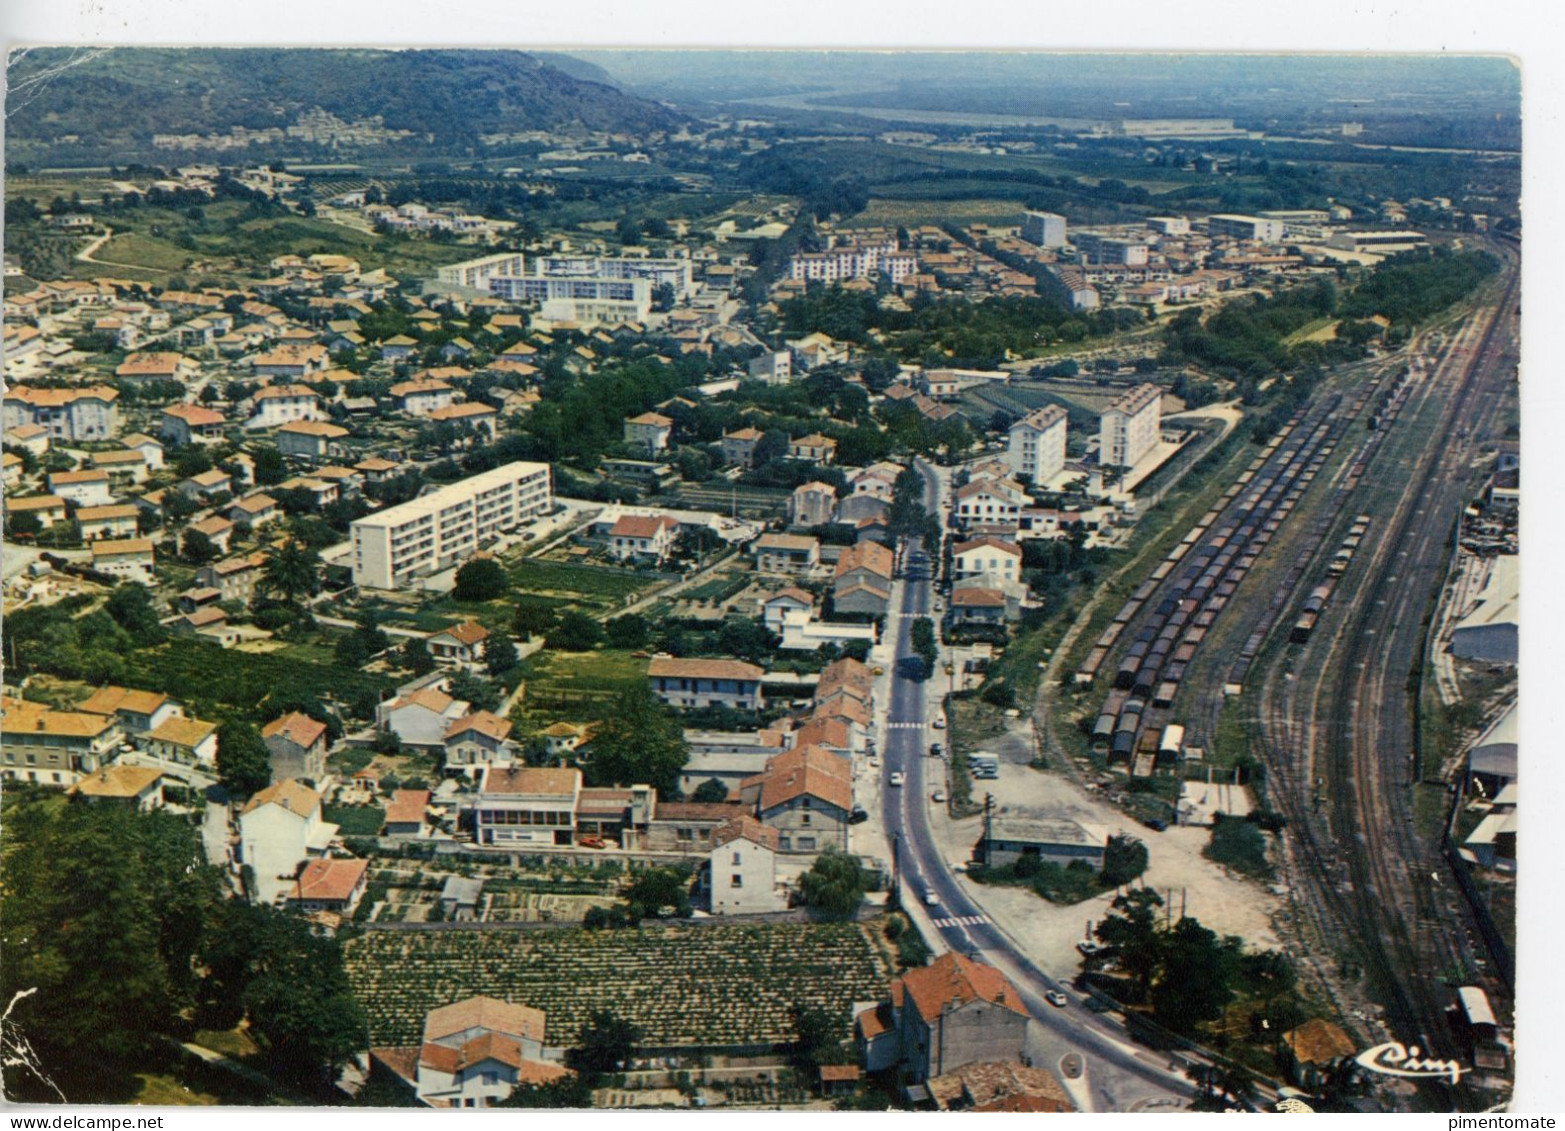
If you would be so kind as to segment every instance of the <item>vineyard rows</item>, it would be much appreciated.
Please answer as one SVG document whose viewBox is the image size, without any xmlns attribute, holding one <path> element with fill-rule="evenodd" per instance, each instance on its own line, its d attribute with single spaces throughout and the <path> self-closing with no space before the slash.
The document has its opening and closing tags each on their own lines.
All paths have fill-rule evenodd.
<svg viewBox="0 0 1565 1131">
<path fill-rule="evenodd" d="M 368 1016 L 372 1045 L 417 1044 L 427 1010 L 482 993 L 544 1009 L 549 1044 L 570 1044 L 594 1010 L 608 1008 L 642 1028 L 646 1045 L 738 1045 L 792 1041 L 794 1005 L 822 1008 L 838 1019 L 841 1037 L 848 1036 L 850 1002 L 877 999 L 886 992 L 892 968 L 873 935 L 873 924 L 792 924 L 683 926 L 591 931 L 567 928 L 523 932 L 477 928 L 434 932 L 370 931 L 345 946 L 349 975 Z"/>
</svg>

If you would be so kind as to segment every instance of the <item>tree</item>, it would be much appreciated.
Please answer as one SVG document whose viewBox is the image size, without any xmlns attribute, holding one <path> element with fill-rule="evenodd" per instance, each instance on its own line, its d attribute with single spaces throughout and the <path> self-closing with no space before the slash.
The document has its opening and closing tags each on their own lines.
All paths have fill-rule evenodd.
<svg viewBox="0 0 1565 1131">
<path fill-rule="evenodd" d="M 361 667 L 372 658 L 390 647 L 390 639 L 384 631 L 372 623 L 360 623 L 352 630 L 340 638 L 335 649 L 335 658 L 340 666 L 351 668 Z"/>
<path fill-rule="evenodd" d="M 810 869 L 800 877 L 799 888 L 805 905 L 821 918 L 850 919 L 857 911 L 865 891 L 869 890 L 871 878 L 857 857 L 845 854 L 834 848 L 828 848 L 817 859 Z"/>
<path fill-rule="evenodd" d="M 1182 1034 L 1192 1033 L 1201 1023 L 1217 1019 L 1234 995 L 1231 988 L 1236 948 L 1225 947 L 1215 934 L 1192 917 L 1180 919 L 1160 940 L 1160 968 L 1150 996 L 1154 1019 L 1166 1027 Z"/>
<path fill-rule="evenodd" d="M 470 703 L 474 710 L 486 710 L 493 711 L 499 707 L 502 697 L 501 691 L 494 683 L 459 667 L 447 681 L 448 692 L 453 698 Z"/>
<path fill-rule="evenodd" d="M 261 486 L 272 485 L 282 482 L 287 476 L 287 468 L 282 455 L 274 445 L 260 445 L 253 450 L 255 483 Z"/>
<path fill-rule="evenodd" d="M 424 640 L 420 638 L 412 638 L 407 640 L 400 650 L 400 662 L 417 676 L 422 676 L 434 670 L 436 664 Z"/>
<path fill-rule="evenodd" d="M 921 616 L 915 619 L 911 627 L 910 634 L 911 645 L 914 651 L 923 661 L 926 675 L 934 672 L 938 657 L 936 638 L 933 623 L 930 618 Z"/>
<path fill-rule="evenodd" d="M 220 782 L 229 793 L 240 798 L 248 797 L 267 786 L 271 779 L 270 753 L 258 730 L 252 725 L 241 720 L 230 719 L 218 727 L 216 761 Z"/>
<path fill-rule="evenodd" d="M 1267 860 L 1267 847 L 1265 835 L 1255 825 L 1244 819 L 1223 815 L 1214 822 L 1209 843 L 1203 851 L 1204 856 L 1246 875 L 1263 876 L 1271 875 L 1271 867 Z"/>
<path fill-rule="evenodd" d="M 182 539 L 181 550 L 181 557 L 188 562 L 198 566 L 207 564 L 217 557 L 217 549 L 208 535 L 201 531 L 187 528 Z"/>
<path fill-rule="evenodd" d="M 497 678 L 516 667 L 520 660 L 519 654 L 511 638 L 503 632 L 496 631 L 490 634 L 485 644 L 485 660 L 487 668 L 491 675 Z"/>
<path fill-rule="evenodd" d="M 639 614 L 627 614 L 608 621 L 605 626 L 607 642 L 613 648 L 629 650 L 641 649 L 647 645 L 650 627 L 646 618 Z"/>
<path fill-rule="evenodd" d="M 1152 888 L 1139 888 L 1118 896 L 1111 905 L 1111 912 L 1099 922 L 1096 933 L 1099 940 L 1117 951 L 1119 967 L 1135 980 L 1139 996 L 1144 996 L 1158 968 L 1159 950 L 1156 934 L 1157 912 L 1164 902 Z"/>
<path fill-rule="evenodd" d="M 104 606 L 105 612 L 127 633 L 138 647 L 151 647 L 163 642 L 166 634 L 159 621 L 150 590 L 140 583 L 128 582 L 117 586 L 110 594 Z"/>
<path fill-rule="evenodd" d="M 535 636 L 546 635 L 555 624 L 556 614 L 547 604 L 528 603 L 518 604 L 513 615 L 512 630 L 517 636 L 529 640 Z"/>
<path fill-rule="evenodd" d="M 727 802 L 730 792 L 729 787 L 717 778 L 711 778 L 697 786 L 691 795 L 691 800 L 698 803 L 705 803 L 709 804 Z"/>
<path fill-rule="evenodd" d="M 1124 835 L 1117 835 L 1110 838 L 1106 844 L 1101 879 L 1102 884 L 1106 887 L 1117 887 L 1128 883 L 1142 874 L 1147 866 L 1149 857 L 1146 847 L 1139 839 Z"/>
<path fill-rule="evenodd" d="M 643 686 L 621 694 L 599 727 L 586 750 L 583 766 L 584 775 L 591 786 L 607 786 L 640 783 L 652 785 L 661 795 L 672 795 L 677 789 L 679 776 L 689 756 L 681 722 Z"/>
<path fill-rule="evenodd" d="M 263 563 L 260 583 L 263 590 L 279 596 L 288 603 L 296 606 L 318 590 L 321 561 L 318 552 L 291 536 L 283 545 L 272 550 Z"/>
<path fill-rule="evenodd" d="M 604 629 L 595 619 L 575 609 L 570 609 L 565 612 L 548 632 L 546 643 L 549 648 L 565 651 L 589 651 L 604 640 Z"/>
<path fill-rule="evenodd" d="M 686 869 L 675 867 L 651 867 L 636 873 L 635 878 L 622 895 L 629 918 L 635 922 L 642 919 L 669 917 L 680 918 L 689 917 L 691 907 L 688 892 L 690 877 Z"/>
<path fill-rule="evenodd" d="M 471 559 L 456 572 L 453 594 L 457 600 L 479 602 L 495 600 L 505 596 L 509 588 L 509 578 L 501 564 L 493 558 L 484 557 Z"/>
<path fill-rule="evenodd" d="M 621 1071 L 634 1054 L 635 1048 L 643 1035 L 640 1028 L 607 1009 L 595 1011 L 580 1032 L 576 1044 L 567 1050 L 565 1057 L 566 1064 L 583 1077 L 594 1082 L 602 1075 Z"/>
<path fill-rule="evenodd" d="M 841 1054 L 841 1043 L 837 1036 L 834 1020 L 830 1013 L 819 1007 L 797 1003 L 790 1009 L 796 1036 L 789 1055 L 796 1069 L 812 1077 L 823 1064 L 834 1062 L 834 1057 Z"/>
</svg>

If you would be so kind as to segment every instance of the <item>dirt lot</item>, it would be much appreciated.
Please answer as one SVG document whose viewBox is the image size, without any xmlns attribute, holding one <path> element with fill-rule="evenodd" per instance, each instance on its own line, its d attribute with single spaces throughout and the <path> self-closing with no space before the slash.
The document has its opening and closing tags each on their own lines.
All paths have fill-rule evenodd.
<svg viewBox="0 0 1565 1131">
<path fill-rule="evenodd" d="M 998 781 L 977 784 L 994 793 L 997 803 L 1040 807 L 1108 828 L 1111 835 L 1123 832 L 1140 838 L 1149 848 L 1150 864 L 1144 882 L 1171 897 L 1175 916 L 1181 909 L 1221 935 L 1238 934 L 1254 949 L 1279 945 L 1269 920 L 1279 902 L 1260 885 L 1228 875 L 1201 855 L 1209 834 L 1204 827 L 1175 827 L 1159 833 L 1138 825 L 1112 805 L 1083 790 L 1062 775 L 1039 771 L 1002 757 Z M 1069 977 L 1080 962 L 1073 945 L 1083 937 L 1088 922 L 1102 919 L 1114 897 L 1113 891 L 1068 908 L 1053 905 L 1026 889 L 979 885 L 962 878 L 963 889 L 1050 974 Z M 967 860 L 982 834 L 982 816 L 955 821 L 937 816 L 934 831 L 948 860 Z M 975 800 L 981 800 L 982 792 L 975 787 Z"/>
</svg>

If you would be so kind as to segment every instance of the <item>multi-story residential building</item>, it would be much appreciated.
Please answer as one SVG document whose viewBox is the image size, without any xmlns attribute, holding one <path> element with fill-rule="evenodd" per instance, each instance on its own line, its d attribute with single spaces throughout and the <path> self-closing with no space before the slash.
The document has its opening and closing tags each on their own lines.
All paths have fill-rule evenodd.
<svg viewBox="0 0 1565 1131">
<path fill-rule="evenodd" d="M 1008 480 L 980 479 L 965 485 L 953 493 L 956 518 L 966 527 L 981 526 L 996 526 L 1014 529 L 1019 522 L 1022 509 L 1029 504 L 1031 498 L 1014 483 Z"/>
<path fill-rule="evenodd" d="M 509 766 L 515 761 L 516 748 L 509 738 L 513 723 L 482 709 L 454 720 L 444 736 L 445 767 L 447 772 L 460 772 L 474 777 L 490 766 Z"/>
<path fill-rule="evenodd" d="M 110 505 L 114 500 L 109 473 L 101 470 L 88 469 L 79 471 L 57 472 L 49 475 L 47 481 L 50 493 L 82 507 L 94 507 Z"/>
<path fill-rule="evenodd" d="M 24 514 L 32 515 L 38 522 L 41 528 L 46 529 L 58 522 L 64 522 L 67 517 L 67 507 L 64 499 L 54 495 L 42 495 L 38 496 L 10 497 L 4 499 L 4 509 L 8 521 Z"/>
<path fill-rule="evenodd" d="M 254 596 L 265 559 L 264 553 L 257 552 L 215 562 L 200 568 L 193 579 L 193 586 L 212 589 L 220 594 L 219 600 L 237 602 L 247 606 Z"/>
<path fill-rule="evenodd" d="M 533 274 L 566 278 L 643 280 L 653 287 L 666 285 L 674 289 L 676 300 L 687 298 L 693 291 L 693 277 L 690 260 L 682 258 L 597 257 L 593 256 L 556 255 L 543 257 L 535 261 Z"/>
<path fill-rule="evenodd" d="M 199 374 L 199 364 L 177 353 L 160 351 L 131 354 L 115 371 L 116 379 L 134 384 L 161 382 L 182 382 L 191 380 Z"/>
<path fill-rule="evenodd" d="M 644 447 L 652 455 L 668 450 L 673 429 L 673 419 L 651 411 L 624 420 L 623 429 L 623 439 L 626 444 Z"/>
<path fill-rule="evenodd" d="M 3 401 L 4 428 L 8 430 L 30 424 L 45 428 L 52 440 L 72 442 L 109 439 L 119 431 L 118 390 L 105 386 L 91 386 L 68 389 L 45 389 L 22 386 L 8 390 Z"/>
<path fill-rule="evenodd" d="M 1027 477 L 1036 484 L 1044 483 L 1062 471 L 1065 464 L 1068 414 L 1059 405 L 1047 405 L 1016 421 L 1010 428 L 1006 462 L 1012 474 Z"/>
<path fill-rule="evenodd" d="M 1100 416 L 1100 434 L 1099 463 L 1101 467 L 1133 468 L 1158 445 L 1161 432 L 1161 389 L 1155 384 L 1145 383 L 1135 387 L 1112 403 Z"/>
<path fill-rule="evenodd" d="M 788 458 L 820 465 L 829 465 L 835 461 L 837 441 L 820 433 L 815 433 L 790 441 Z"/>
<path fill-rule="evenodd" d="M 751 816 L 741 815 L 718 827 L 713 833 L 704 878 L 710 912 L 715 915 L 761 914 L 787 910 L 786 892 L 777 884 L 776 857 L 780 842 L 779 830 L 764 825 Z"/>
<path fill-rule="evenodd" d="M 150 477 L 150 471 L 142 452 L 135 450 L 113 450 L 92 453 L 91 468 L 109 473 L 112 488 L 119 490 L 144 483 Z"/>
<path fill-rule="evenodd" d="M 450 424 L 465 432 L 469 432 L 476 436 L 485 436 L 492 442 L 498 434 L 498 410 L 482 402 L 466 402 L 435 409 L 426 416 L 432 424 Z"/>
<path fill-rule="evenodd" d="M 1038 246 L 1048 248 L 1058 248 L 1066 246 L 1069 241 L 1067 235 L 1067 221 L 1065 217 L 1054 213 L 1028 210 L 1022 214 L 1021 233 L 1022 238 Z"/>
<path fill-rule="evenodd" d="M 377 726 L 396 734 L 403 745 L 431 750 L 443 747 L 446 733 L 453 722 L 469 713 L 470 703 L 454 698 L 436 686 L 426 686 L 400 694 L 396 698 L 378 705 L 376 712 Z"/>
<path fill-rule="evenodd" d="M 330 357 L 325 346 L 313 342 L 305 343 L 283 344 L 276 349 L 256 357 L 252 363 L 252 373 L 259 378 L 272 378 L 300 380 L 324 370 L 329 363 Z"/>
<path fill-rule="evenodd" d="M 839 556 L 835 569 L 833 587 L 833 606 L 836 612 L 875 616 L 883 616 L 889 609 L 895 556 L 890 549 L 874 541 L 860 541 Z"/>
<path fill-rule="evenodd" d="M 421 1042 L 416 1051 L 416 1066 L 410 1074 L 399 1067 L 401 1057 L 393 1057 L 392 1071 L 412 1084 L 414 1094 L 421 1105 L 438 1108 L 485 1109 L 507 1098 L 518 1085 L 547 1085 L 570 1075 L 570 1070 L 548 1058 L 544 1047 L 546 1016 L 542 1010 L 489 997 L 474 997 L 428 1012 Z"/>
<path fill-rule="evenodd" d="M 471 477 L 352 523 L 354 583 L 377 589 L 395 589 L 412 583 L 416 578 L 459 564 L 486 542 L 548 512 L 552 508 L 551 472 L 548 464 L 516 462 Z"/>
<path fill-rule="evenodd" d="M 831 283 L 852 279 L 866 278 L 876 273 L 898 285 L 918 270 L 918 259 L 913 253 L 899 251 L 894 240 L 882 243 L 861 245 L 853 244 L 835 247 L 823 252 L 796 254 L 789 262 L 790 279 L 795 282 L 816 281 Z"/>
<path fill-rule="evenodd" d="M 689 708 L 719 706 L 753 711 L 761 708 L 761 681 L 765 673 L 760 666 L 736 660 L 712 659 L 682 659 L 661 656 L 652 658 L 648 672 L 654 694 L 670 706 Z"/>
<path fill-rule="evenodd" d="M 792 380 L 792 354 L 786 350 L 776 351 L 768 350 L 748 363 L 748 375 L 769 385 L 786 384 Z"/>
<path fill-rule="evenodd" d="M 1015 581 L 1020 577 L 1022 562 L 1022 551 L 1013 543 L 986 537 L 958 543 L 953 547 L 952 568 L 953 577 L 957 579 L 983 576 L 1006 581 Z"/>
<path fill-rule="evenodd" d="M 274 904 L 292 890 L 301 865 L 310 859 L 325 857 L 340 827 L 323 820 L 322 795 L 297 781 L 285 780 L 271 785 L 252 796 L 240 812 L 240 863 L 248 867 L 252 898 L 259 903 Z"/>
<path fill-rule="evenodd" d="M 497 277 L 517 277 L 524 274 L 525 256 L 519 253 L 507 252 L 472 259 L 438 267 L 436 273 L 437 280 L 444 284 L 463 287 L 487 292 L 489 279 Z"/>
<path fill-rule="evenodd" d="M 125 539 L 103 539 L 91 543 L 91 563 L 94 570 L 116 577 L 150 586 L 154 583 L 154 541 L 149 538 L 129 538 Z"/>
<path fill-rule="evenodd" d="M 1282 220 L 1233 214 L 1217 214 L 1209 217 L 1207 222 L 1208 234 L 1261 243 L 1277 243 L 1282 241 L 1286 234 L 1286 222 Z"/>
<path fill-rule="evenodd" d="M 757 571 L 762 573 L 785 574 L 798 574 L 811 572 L 820 562 L 820 542 L 815 537 L 772 533 L 768 533 L 757 539 L 754 548 Z"/>
<path fill-rule="evenodd" d="M 312 419 L 286 423 L 276 432 L 275 440 L 277 448 L 283 455 L 313 461 L 324 459 L 330 456 L 332 445 L 350 434 L 347 429 L 325 421 Z"/>
<path fill-rule="evenodd" d="M 819 481 L 811 481 L 800 486 L 793 491 L 788 502 L 788 518 L 791 525 L 800 526 L 815 526 L 832 522 L 837 502 L 836 489 L 833 485 Z"/>
<path fill-rule="evenodd" d="M 180 708 L 163 693 L 107 685 L 98 689 L 78 706 L 78 710 L 86 713 L 113 717 L 130 734 L 137 737 L 147 734 L 167 720 L 180 714 Z"/>
<path fill-rule="evenodd" d="M 557 768 L 490 766 L 483 771 L 478 795 L 474 803 L 475 835 L 478 843 L 545 847 L 573 844 L 577 809 L 582 789 L 582 772 L 574 768 Z"/>
<path fill-rule="evenodd" d="M 270 755 L 271 781 L 276 782 L 292 779 L 303 779 L 320 784 L 326 773 L 326 753 L 328 742 L 328 729 L 325 724 L 301 712 L 293 711 L 276 718 L 263 727 L 260 733 Z"/>
<path fill-rule="evenodd" d="M 202 406 L 183 404 L 162 410 L 159 436 L 168 446 L 179 447 L 196 443 L 208 444 L 221 442 L 224 438 L 223 431 L 226 421 L 222 413 Z"/>
<path fill-rule="evenodd" d="M 392 385 L 388 393 L 396 402 L 400 410 L 414 416 L 426 415 L 434 410 L 450 406 L 454 402 L 455 390 L 443 380 L 428 378 L 417 378 Z"/>
<path fill-rule="evenodd" d="M 779 833 L 778 850 L 783 853 L 813 853 L 832 848 L 846 851 L 853 800 L 852 773 L 850 761 L 818 745 L 802 745 L 767 760 L 764 772 L 741 783 L 741 799 L 754 804 L 758 820 Z"/>
<path fill-rule="evenodd" d="M 746 469 L 753 468 L 755 448 L 764 435 L 761 431 L 753 427 L 745 427 L 722 435 L 720 444 L 725 464 Z"/>
<path fill-rule="evenodd" d="M 83 540 L 88 542 L 106 538 L 129 538 L 137 535 L 139 509 L 132 503 L 92 507 L 85 507 L 78 510 L 75 517 Z"/>
<path fill-rule="evenodd" d="M 612 556 L 621 561 L 636 559 L 661 564 L 671 551 L 679 528 L 678 521 L 668 516 L 621 515 L 608 533 L 607 549 Z"/>
<path fill-rule="evenodd" d="M 253 414 L 245 424 L 246 429 L 272 428 L 298 421 L 320 420 L 321 413 L 318 395 L 305 385 L 269 385 L 257 391 L 252 398 Z"/>
<path fill-rule="evenodd" d="M 587 324 L 633 322 L 644 322 L 651 312 L 653 283 L 645 278 L 582 277 L 570 275 L 530 275 L 521 277 L 494 277 L 489 280 L 490 293 L 495 297 L 518 303 L 535 302 L 546 319 L 574 321 Z"/>
<path fill-rule="evenodd" d="M 203 720 L 174 715 L 166 719 L 147 734 L 144 740 L 147 751 L 157 757 L 183 764 L 209 768 L 215 766 L 217 742 L 217 725 Z"/>
<path fill-rule="evenodd" d="M 0 695 L 0 776 L 11 780 L 68 786 L 107 763 L 124 738 L 124 731 L 114 716 L 77 711 L 57 711 L 41 703 Z"/>
</svg>

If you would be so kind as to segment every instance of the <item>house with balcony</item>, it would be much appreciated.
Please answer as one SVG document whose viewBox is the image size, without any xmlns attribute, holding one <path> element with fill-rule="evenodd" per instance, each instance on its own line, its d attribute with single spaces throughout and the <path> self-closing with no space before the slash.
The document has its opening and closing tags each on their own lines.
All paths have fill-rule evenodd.
<svg viewBox="0 0 1565 1131">
<path fill-rule="evenodd" d="M 669 450 L 673 429 L 673 419 L 658 413 L 648 412 L 625 420 L 623 428 L 623 440 L 625 444 L 644 448 L 651 456 Z"/>
<path fill-rule="evenodd" d="M 768 533 L 757 539 L 753 547 L 757 572 L 790 575 L 811 573 L 820 563 L 820 544 L 818 539 L 812 536 Z"/>
<path fill-rule="evenodd" d="M 765 672 L 760 666 L 736 660 L 714 659 L 687 659 L 659 656 L 650 661 L 648 672 L 654 694 L 666 704 L 681 708 L 728 707 L 739 710 L 759 711 L 762 701 L 760 686 Z"/>
<path fill-rule="evenodd" d="M 489 766 L 511 766 L 516 759 L 517 749 L 509 737 L 513 727 L 512 721 L 480 709 L 451 722 L 444 738 L 444 765 L 447 773 L 457 772 L 476 778 Z"/>
</svg>

